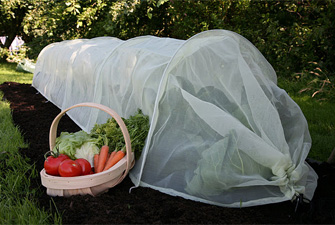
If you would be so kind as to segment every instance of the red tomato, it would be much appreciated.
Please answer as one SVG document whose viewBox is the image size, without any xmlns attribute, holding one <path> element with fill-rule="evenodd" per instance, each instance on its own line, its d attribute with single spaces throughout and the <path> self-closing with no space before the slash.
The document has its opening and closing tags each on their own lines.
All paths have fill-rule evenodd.
<svg viewBox="0 0 335 225">
<path fill-rule="evenodd" d="M 91 165 L 87 160 L 83 158 L 79 158 L 79 159 L 74 160 L 79 163 L 81 165 L 82 171 L 82 175 L 85 175 L 90 174 L 91 170 Z"/>
<path fill-rule="evenodd" d="M 75 161 L 70 159 L 65 159 L 67 160 L 62 161 L 59 166 L 58 169 L 58 173 L 59 171 L 60 176 L 64 177 L 68 177 L 79 176 L 82 174 L 82 169 L 79 163 Z"/>
<path fill-rule="evenodd" d="M 65 159 L 69 159 L 69 157 L 67 155 L 61 154 L 57 157 L 52 156 L 48 156 L 44 163 L 44 167 L 47 174 L 57 176 L 59 176 L 58 168 L 61 162 L 65 160 Z"/>
</svg>

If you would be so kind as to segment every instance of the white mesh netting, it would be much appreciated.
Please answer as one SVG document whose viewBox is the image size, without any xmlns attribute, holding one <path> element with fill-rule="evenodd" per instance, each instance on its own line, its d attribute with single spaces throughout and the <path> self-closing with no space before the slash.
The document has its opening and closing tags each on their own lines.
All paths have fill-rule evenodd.
<svg viewBox="0 0 335 225">
<path fill-rule="evenodd" d="M 147 186 L 165 193 L 211 204 L 232 207 L 259 205 L 290 200 L 300 193 L 311 200 L 316 187 L 317 174 L 304 162 L 312 145 L 306 120 L 297 104 L 281 89 L 276 84 L 276 74 L 272 67 L 257 49 L 247 40 L 236 33 L 224 30 L 212 30 L 198 34 L 187 40 L 146 36 L 130 39 L 126 41 L 115 38 L 107 37 L 66 41 L 52 44 L 44 48 L 38 57 L 33 80 L 33 86 L 50 101 L 60 108 L 64 109 L 81 102 L 94 102 L 103 104 L 115 110 L 121 116 L 127 118 L 139 109 L 150 118 L 150 128 L 146 143 L 141 156 L 129 175 L 135 186 Z M 69 111 L 69 116 L 84 130 L 89 132 L 95 123 L 105 123 L 108 115 L 96 109 L 88 108 L 79 108 Z"/>
</svg>

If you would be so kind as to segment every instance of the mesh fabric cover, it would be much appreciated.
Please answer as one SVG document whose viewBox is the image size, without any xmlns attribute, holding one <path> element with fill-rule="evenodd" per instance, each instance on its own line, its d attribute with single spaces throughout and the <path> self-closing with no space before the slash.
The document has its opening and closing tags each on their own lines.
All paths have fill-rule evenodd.
<svg viewBox="0 0 335 225">
<path fill-rule="evenodd" d="M 129 174 L 135 186 L 146 186 L 168 194 L 216 205 L 232 207 L 259 205 L 290 200 L 300 193 L 311 200 L 316 187 L 317 174 L 304 162 L 312 145 L 306 120 L 299 107 L 285 92 L 276 85 L 276 74 L 272 67 L 257 49 L 247 40 L 238 34 L 224 30 L 211 30 L 199 34 L 187 40 L 181 40 L 148 36 L 137 37 L 126 41 L 115 38 L 107 37 L 66 41 L 52 44 L 43 49 L 38 58 L 33 80 L 33 86 L 48 99 L 61 109 L 83 102 L 96 102 L 110 107 L 123 117 L 127 118 L 139 109 L 150 118 L 150 130 L 141 157 Z M 109 115 L 88 107 L 69 111 L 69 116 L 84 130 L 89 132 L 95 123 L 105 123 Z"/>
</svg>

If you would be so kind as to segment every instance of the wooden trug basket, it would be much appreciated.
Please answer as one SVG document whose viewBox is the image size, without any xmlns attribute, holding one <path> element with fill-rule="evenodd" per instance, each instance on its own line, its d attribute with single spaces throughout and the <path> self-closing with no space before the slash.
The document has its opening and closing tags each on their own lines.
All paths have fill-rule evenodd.
<svg viewBox="0 0 335 225">
<path fill-rule="evenodd" d="M 135 161 L 134 158 L 134 154 L 131 150 L 131 145 L 129 133 L 121 117 L 113 110 L 105 106 L 100 104 L 87 102 L 74 105 L 64 110 L 58 114 L 52 123 L 50 128 L 49 139 L 50 150 L 52 151 L 55 145 L 58 124 L 62 116 L 71 109 L 78 107 L 91 107 L 99 109 L 107 113 L 114 118 L 120 127 L 125 140 L 126 150 L 126 156 L 108 170 L 95 174 L 72 177 L 64 177 L 48 175 L 43 168 L 40 173 L 42 185 L 47 188 L 47 194 L 51 196 L 64 196 L 66 197 L 74 195 L 83 195 L 88 194 L 94 196 L 108 191 L 108 189 L 113 187 L 121 182 L 127 175 L 129 171 L 134 165 Z"/>
</svg>

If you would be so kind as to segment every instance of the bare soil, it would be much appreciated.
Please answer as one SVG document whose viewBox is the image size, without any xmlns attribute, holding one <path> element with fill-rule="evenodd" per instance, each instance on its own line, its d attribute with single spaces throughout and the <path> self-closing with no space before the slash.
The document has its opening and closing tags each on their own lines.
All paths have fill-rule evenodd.
<svg viewBox="0 0 335 225">
<path fill-rule="evenodd" d="M 46 194 L 46 189 L 41 185 L 40 176 L 32 180 L 31 188 L 37 188 L 39 192 L 38 200 L 40 207 L 55 212 L 55 206 L 62 215 L 63 224 L 320 224 L 335 224 L 335 168 L 325 162 L 319 162 L 307 159 L 311 166 L 315 169 L 319 176 L 318 187 L 311 203 L 286 202 L 245 208 L 228 208 L 215 206 L 188 200 L 178 197 L 170 196 L 151 189 L 141 187 L 129 190 L 133 185 L 128 177 L 120 184 L 98 197 L 89 196 L 51 197 Z M 35 164 L 36 170 L 40 171 L 43 167 L 44 155 L 48 150 L 48 139 L 49 129 L 53 119 L 59 114 L 60 109 L 49 102 L 29 84 L 7 82 L 0 85 L 0 89 L 4 94 L 4 98 L 10 102 L 14 122 L 20 129 L 29 147 L 24 149 L 20 149 L 20 153 L 29 160 L 30 164 Z M 65 115 L 58 126 L 58 131 L 77 132 L 80 128 Z"/>
</svg>

